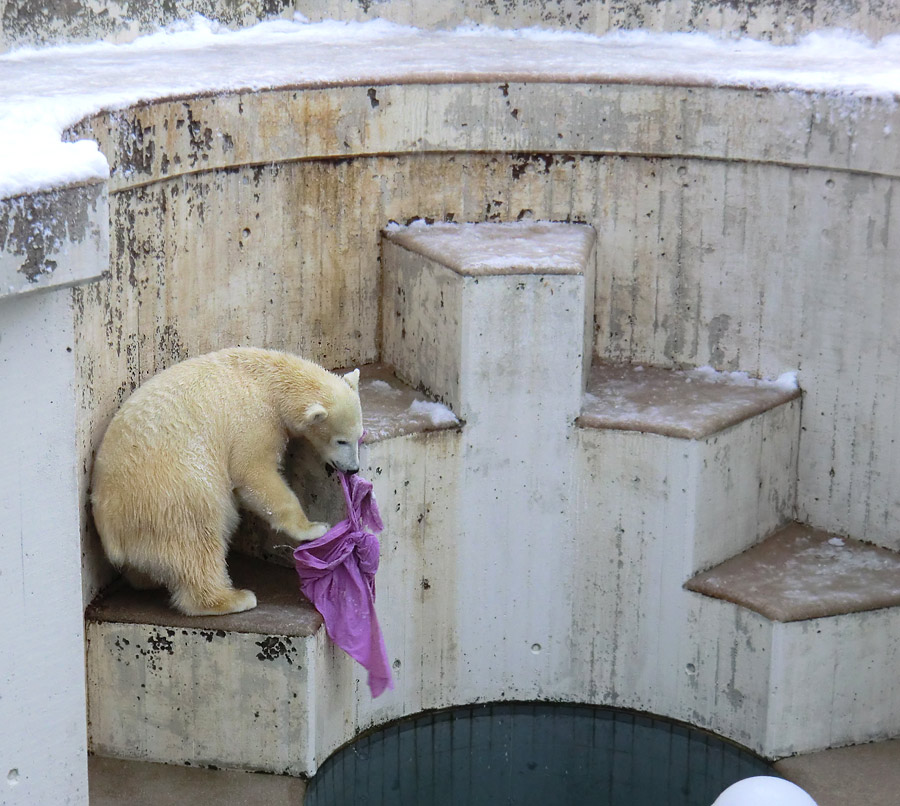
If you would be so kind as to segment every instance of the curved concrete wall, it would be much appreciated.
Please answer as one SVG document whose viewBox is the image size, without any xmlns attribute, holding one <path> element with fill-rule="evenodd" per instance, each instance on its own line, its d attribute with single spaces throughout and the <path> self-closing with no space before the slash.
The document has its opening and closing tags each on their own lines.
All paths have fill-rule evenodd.
<svg viewBox="0 0 900 806">
<path fill-rule="evenodd" d="M 850 3 L 839 0 L 809 0 L 801 4 L 770 0 L 682 0 L 618 3 L 611 0 L 537 0 L 500 4 L 492 0 L 467 0 L 451 3 L 426 3 L 415 0 L 386 0 L 377 2 L 337 0 L 323 2 L 304 0 L 194 0 L 120 2 L 81 0 L 56 0 L 38 5 L 24 0 L 0 0 L 0 49 L 103 38 L 112 41 L 128 41 L 139 34 L 200 14 L 233 28 L 297 12 L 314 21 L 326 19 L 363 20 L 381 18 L 425 28 L 451 28 L 470 22 L 506 28 L 537 26 L 597 33 L 618 29 L 645 29 L 657 31 L 697 31 L 728 35 L 745 35 L 777 42 L 792 42 L 805 33 L 826 28 L 847 28 L 875 39 L 900 30 L 900 9 L 889 0 L 862 0 Z"/>
<path fill-rule="evenodd" d="M 771 376 L 796 368 L 807 395 L 801 448 L 798 517 L 811 524 L 897 548 L 900 532 L 896 462 L 874 446 L 896 440 L 900 382 L 884 368 L 895 362 L 900 325 L 893 313 L 900 304 L 893 256 L 899 235 L 894 191 L 900 171 L 900 151 L 889 147 L 900 130 L 900 111 L 893 100 L 701 87 L 509 83 L 369 86 L 249 93 L 162 102 L 99 116 L 78 127 L 78 133 L 96 138 L 111 164 L 111 275 L 105 282 L 76 291 L 83 406 L 81 433 L 85 489 L 93 450 L 111 414 L 134 386 L 175 360 L 223 345 L 259 343 L 301 351 L 331 366 L 371 361 L 378 357 L 379 230 L 388 222 L 422 217 L 460 221 L 537 219 L 587 221 L 599 232 L 595 352 L 602 357 L 670 366 L 703 364 Z M 105 576 L 89 571 L 87 598 Z M 86 551 L 88 568 L 99 555 L 95 547 Z"/>
<path fill-rule="evenodd" d="M 107 185 L 89 186 L 81 195 L 109 200 L 110 256 L 98 246 L 92 269 L 109 267 L 108 277 L 66 293 L 74 301 L 74 387 L 80 487 L 59 510 L 80 505 L 85 600 L 111 577 L 91 531 L 86 503 L 93 454 L 112 412 L 141 381 L 183 357 L 230 344 L 259 344 L 298 351 L 334 367 L 379 358 L 380 231 L 391 220 L 509 221 L 526 218 L 590 222 L 597 232 L 594 351 L 601 357 L 665 365 L 704 364 L 768 375 L 798 368 L 804 392 L 796 517 L 817 526 L 900 548 L 899 469 L 888 447 L 900 437 L 900 383 L 894 371 L 900 351 L 900 289 L 895 262 L 900 228 L 894 194 L 900 174 L 900 113 L 895 99 L 713 87 L 567 81 L 535 81 L 499 72 L 493 80 L 286 89 L 159 101 L 92 117 L 70 133 L 97 139 L 113 170 Z M 615 695 L 633 707 L 666 710 L 691 720 L 691 700 L 653 700 L 628 671 L 584 674 L 577 661 L 560 676 L 548 664 L 547 686 L 499 676 L 488 693 L 450 654 L 453 634 L 440 637 L 401 711 L 484 696 L 544 696 L 607 701 Z M 390 707 L 352 705 L 361 713 L 321 727 L 324 748 L 337 745 L 361 726 L 399 715 Z M 419 656 L 434 607 L 460 607 L 448 585 L 404 636 L 406 659 Z M 25 201 L 0 201 L 6 234 L 26 225 Z M 609 599 L 587 595 L 576 625 L 592 624 Z M 355 670 L 334 660 L 341 685 L 355 686 Z M 588 569 L 590 544 L 579 546 L 573 566 Z M 4 256 L 19 259 L 17 240 L 3 235 Z M 761 635 L 760 619 L 750 614 L 739 627 Z M 83 704 L 74 695 L 66 706 L 73 725 Z M 28 260 L 56 260 L 54 242 Z M 68 276 L 55 270 L 35 277 L 39 284 Z M 751 684 L 756 668 L 752 658 L 739 671 Z M 575 583 L 590 592 L 598 585 L 589 574 Z M 423 673 L 446 668 L 457 669 L 433 680 Z M 613 631 L 634 632 L 624 615 Z M 571 676 L 600 689 L 569 687 Z M 454 564 L 453 547 L 436 547 Z M 618 687 L 616 674 L 629 676 L 628 687 Z M 76 646 L 67 663 L 78 666 Z M 703 603 L 701 616 L 719 605 Z"/>
</svg>

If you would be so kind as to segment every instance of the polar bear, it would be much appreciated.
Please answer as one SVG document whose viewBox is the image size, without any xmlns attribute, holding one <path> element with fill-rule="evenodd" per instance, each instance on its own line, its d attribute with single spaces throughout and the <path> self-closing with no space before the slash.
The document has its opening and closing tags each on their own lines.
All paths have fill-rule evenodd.
<svg viewBox="0 0 900 806">
<path fill-rule="evenodd" d="M 279 470 L 288 439 L 300 435 L 309 441 L 324 461 L 345 472 L 357 472 L 362 423 L 358 390 L 359 370 L 338 377 L 311 362 L 287 353 L 251 348 L 231 348 L 186 360 L 150 379 L 129 398 L 110 422 L 95 459 L 91 500 L 94 519 L 107 556 L 135 588 L 166 586 L 174 607 L 187 615 L 227 614 L 252 609 L 258 601 L 252 591 L 234 589 L 226 569 L 228 541 L 239 519 L 238 501 L 297 544 L 323 536 L 329 525 L 310 522 Z"/>
</svg>

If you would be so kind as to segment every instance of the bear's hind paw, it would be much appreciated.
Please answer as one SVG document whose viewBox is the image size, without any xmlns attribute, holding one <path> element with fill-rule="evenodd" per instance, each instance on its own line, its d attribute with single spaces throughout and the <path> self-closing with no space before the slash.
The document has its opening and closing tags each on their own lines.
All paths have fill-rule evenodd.
<svg viewBox="0 0 900 806">
<path fill-rule="evenodd" d="M 257 607 L 257 598 L 254 592 L 244 589 L 232 589 L 225 592 L 212 604 L 200 604 L 191 597 L 180 596 L 174 597 L 173 605 L 187 616 L 199 616 L 222 615 L 244 612 Z"/>
</svg>

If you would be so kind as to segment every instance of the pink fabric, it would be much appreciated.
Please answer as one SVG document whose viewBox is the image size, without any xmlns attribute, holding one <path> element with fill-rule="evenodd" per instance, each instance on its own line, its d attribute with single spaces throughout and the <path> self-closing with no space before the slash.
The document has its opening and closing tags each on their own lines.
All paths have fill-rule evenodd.
<svg viewBox="0 0 900 806">
<path fill-rule="evenodd" d="M 299 546 L 293 553 L 302 592 L 312 602 L 323 617 L 327 633 L 333 642 L 368 670 L 368 684 L 373 697 L 377 697 L 387 688 L 393 688 L 392 674 L 374 605 L 375 595 L 375 575 L 379 562 L 379 540 L 368 528 L 377 533 L 384 529 L 372 491 L 372 484 L 358 475 L 339 472 L 347 506 L 348 517 L 336 525 L 320 538 Z"/>
</svg>

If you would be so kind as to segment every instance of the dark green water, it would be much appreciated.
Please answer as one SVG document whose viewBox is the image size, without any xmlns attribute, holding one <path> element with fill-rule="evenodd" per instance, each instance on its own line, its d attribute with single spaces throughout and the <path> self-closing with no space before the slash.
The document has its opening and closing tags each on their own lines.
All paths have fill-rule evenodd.
<svg viewBox="0 0 900 806">
<path fill-rule="evenodd" d="M 749 776 L 774 774 L 767 762 L 708 733 L 666 720 L 605 708 L 547 703 L 465 706 L 405 720 L 368 734 L 329 758 L 309 784 L 305 806 L 578 806 L 709 806 L 728 785 Z"/>
</svg>

